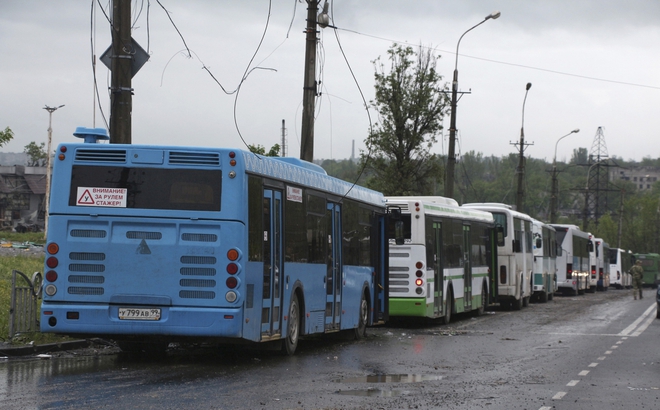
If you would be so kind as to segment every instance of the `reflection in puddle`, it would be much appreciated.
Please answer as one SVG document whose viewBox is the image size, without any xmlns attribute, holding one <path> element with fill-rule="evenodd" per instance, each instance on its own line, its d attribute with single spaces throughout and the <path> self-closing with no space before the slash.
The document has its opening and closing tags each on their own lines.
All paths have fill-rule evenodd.
<svg viewBox="0 0 660 410">
<path fill-rule="evenodd" d="M 342 395 L 360 396 L 377 397 L 391 397 L 405 395 L 409 394 L 409 392 L 404 390 L 390 390 L 370 389 L 365 390 L 342 390 L 335 392 Z"/>
<path fill-rule="evenodd" d="M 396 374 L 394 375 L 374 375 L 342 379 L 335 380 L 335 382 L 342 383 L 414 383 L 426 381 L 432 381 L 441 380 L 444 376 L 432 375 L 408 374 Z"/>
</svg>

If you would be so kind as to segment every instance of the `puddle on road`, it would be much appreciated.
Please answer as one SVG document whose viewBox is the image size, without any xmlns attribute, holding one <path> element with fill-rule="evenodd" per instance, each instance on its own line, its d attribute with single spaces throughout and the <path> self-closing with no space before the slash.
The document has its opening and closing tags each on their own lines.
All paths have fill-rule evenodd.
<svg viewBox="0 0 660 410">
<path fill-rule="evenodd" d="M 444 376 L 434 375 L 412 374 L 395 374 L 391 375 L 373 375 L 334 380 L 338 383 L 415 383 L 427 381 L 434 381 L 441 380 Z M 335 393 L 345 395 L 369 397 L 392 397 L 411 394 L 409 391 L 400 389 L 384 390 L 373 388 L 359 390 L 340 390 Z"/>
<path fill-rule="evenodd" d="M 391 390 L 369 389 L 366 390 L 341 390 L 336 392 L 337 394 L 354 396 L 369 397 L 392 397 L 406 395 L 410 392 L 403 390 Z"/>
<path fill-rule="evenodd" d="M 334 380 L 338 383 L 414 383 L 426 381 L 434 381 L 441 380 L 444 376 L 432 375 L 410 374 L 396 374 L 392 375 L 374 375 L 350 378 Z"/>
</svg>

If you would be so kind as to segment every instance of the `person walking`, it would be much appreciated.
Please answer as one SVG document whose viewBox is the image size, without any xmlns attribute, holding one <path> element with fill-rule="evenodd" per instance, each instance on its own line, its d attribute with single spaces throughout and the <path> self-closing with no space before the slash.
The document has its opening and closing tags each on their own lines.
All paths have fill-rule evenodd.
<svg viewBox="0 0 660 410">
<path fill-rule="evenodd" d="M 639 298 L 641 299 L 643 298 L 642 291 L 642 283 L 643 275 L 644 271 L 641 262 L 641 260 L 637 260 L 634 266 L 632 266 L 629 272 L 632 276 L 633 287 L 633 291 L 634 299 L 637 300 L 637 295 L 639 292 Z"/>
</svg>

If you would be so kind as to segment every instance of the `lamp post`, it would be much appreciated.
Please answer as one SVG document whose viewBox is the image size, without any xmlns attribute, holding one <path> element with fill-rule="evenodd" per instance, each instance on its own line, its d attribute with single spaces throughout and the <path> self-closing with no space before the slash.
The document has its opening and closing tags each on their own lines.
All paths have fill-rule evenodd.
<svg viewBox="0 0 660 410">
<path fill-rule="evenodd" d="M 51 179 L 51 153 L 52 131 L 52 116 L 53 112 L 60 108 L 64 107 L 64 105 L 59 105 L 61 106 L 55 107 L 44 106 L 44 109 L 48 111 L 49 115 L 48 139 L 47 150 L 47 169 L 46 182 L 45 203 L 44 226 L 44 237 L 47 237 L 48 228 L 49 206 L 50 189 Z"/>
<path fill-rule="evenodd" d="M 516 201 L 516 209 L 518 212 L 522 212 L 523 205 L 524 189 L 523 183 L 524 177 L 524 151 L 525 147 L 524 136 L 524 112 L 526 100 L 528 92 L 532 85 L 531 83 L 527 83 L 525 95 L 522 108 L 522 119 L 520 139 L 519 146 L 519 154 L 518 177 L 518 181 Z"/>
<path fill-rule="evenodd" d="M 551 195 L 550 212 L 550 223 L 556 223 L 557 215 L 558 187 L 556 160 L 557 146 L 559 142 L 564 138 L 574 133 L 577 133 L 581 130 L 576 129 L 558 139 L 555 145 L 555 149 L 553 158 L 552 179 Z"/>
<path fill-rule="evenodd" d="M 445 176 L 444 197 L 453 198 L 454 184 L 454 173 L 456 160 L 455 155 L 456 123 L 457 96 L 458 90 L 458 72 L 457 68 L 458 58 L 458 52 L 461 40 L 468 32 L 490 19 L 496 19 L 500 17 L 501 13 L 498 10 L 485 17 L 484 20 L 470 28 L 462 34 L 457 43 L 455 58 L 455 68 L 453 73 L 450 120 L 450 131 L 448 151 L 448 159 Z"/>
</svg>

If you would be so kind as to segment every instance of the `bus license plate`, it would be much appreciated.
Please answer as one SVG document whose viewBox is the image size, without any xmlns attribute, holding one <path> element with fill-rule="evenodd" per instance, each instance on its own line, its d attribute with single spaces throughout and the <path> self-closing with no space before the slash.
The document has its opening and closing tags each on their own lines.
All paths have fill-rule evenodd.
<svg viewBox="0 0 660 410">
<path fill-rule="evenodd" d="M 134 308 L 120 307 L 119 310 L 119 319 L 124 320 L 159 320 L 161 316 L 161 308 Z"/>
</svg>

